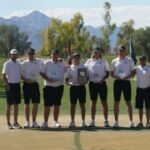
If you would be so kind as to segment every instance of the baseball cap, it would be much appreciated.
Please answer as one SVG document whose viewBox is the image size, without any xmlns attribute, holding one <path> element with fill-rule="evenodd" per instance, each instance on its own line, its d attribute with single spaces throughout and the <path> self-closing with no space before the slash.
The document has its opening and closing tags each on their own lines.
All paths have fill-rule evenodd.
<svg viewBox="0 0 150 150">
<path fill-rule="evenodd" d="M 59 50 L 57 49 L 53 49 L 52 54 L 59 54 Z"/>
<path fill-rule="evenodd" d="M 12 49 L 10 52 L 10 54 L 18 54 L 18 51 L 16 49 Z"/>
<path fill-rule="evenodd" d="M 93 51 L 92 53 L 97 53 L 95 52 L 101 53 L 101 49 L 98 47 L 96 47 Z"/>
<path fill-rule="evenodd" d="M 31 48 L 28 50 L 28 54 L 33 54 L 34 56 L 35 52 L 35 49 Z"/>
<path fill-rule="evenodd" d="M 119 45 L 118 47 L 118 51 L 122 51 L 126 50 L 126 47 L 123 45 Z"/>
<path fill-rule="evenodd" d="M 78 53 L 74 53 L 72 56 L 72 58 L 80 57 L 81 55 Z"/>
</svg>

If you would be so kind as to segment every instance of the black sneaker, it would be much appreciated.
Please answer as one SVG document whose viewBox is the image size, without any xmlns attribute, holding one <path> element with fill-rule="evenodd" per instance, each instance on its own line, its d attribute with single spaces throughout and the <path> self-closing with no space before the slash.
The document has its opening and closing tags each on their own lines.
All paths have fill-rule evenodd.
<svg viewBox="0 0 150 150">
<path fill-rule="evenodd" d="M 13 128 L 16 129 L 21 129 L 22 128 L 20 124 L 18 123 L 13 123 Z"/>
<path fill-rule="evenodd" d="M 136 127 L 137 128 L 143 128 L 143 126 L 144 128 L 143 123 L 138 123 Z"/>
</svg>

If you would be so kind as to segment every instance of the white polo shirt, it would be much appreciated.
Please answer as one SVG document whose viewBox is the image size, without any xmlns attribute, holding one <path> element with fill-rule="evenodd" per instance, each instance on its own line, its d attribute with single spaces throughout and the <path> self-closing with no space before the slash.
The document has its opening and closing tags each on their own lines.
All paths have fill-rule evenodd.
<svg viewBox="0 0 150 150">
<path fill-rule="evenodd" d="M 127 76 L 132 72 L 130 71 L 134 70 L 134 64 L 132 59 L 128 57 L 123 58 L 125 59 L 120 59 L 119 57 L 115 59 L 113 59 L 111 67 L 111 71 L 115 72 L 114 73 L 114 75 L 115 75 L 121 78 L 122 77 Z M 129 78 L 128 80 L 130 80 Z"/>
<path fill-rule="evenodd" d="M 77 79 L 78 74 L 77 70 L 81 68 L 86 68 L 84 64 L 79 64 L 78 66 L 72 65 L 71 66 L 67 68 L 67 75 L 66 75 L 69 79 L 69 83 L 72 85 L 78 85 L 78 77 Z"/>
<path fill-rule="evenodd" d="M 95 59 L 90 58 L 92 59 L 87 60 L 87 63 L 86 61 L 85 65 L 88 69 L 89 79 L 89 81 L 95 82 L 99 82 L 103 79 L 106 74 L 107 71 L 111 71 L 109 70 L 109 66 L 108 62 L 104 59 L 102 58 L 97 60 Z"/>
<path fill-rule="evenodd" d="M 142 88 L 144 88 L 142 89 L 150 87 L 150 66 L 146 65 L 142 68 L 143 67 L 139 66 L 135 67 L 136 71 L 137 79 L 137 87 Z"/>
<path fill-rule="evenodd" d="M 44 62 L 39 59 L 34 59 L 33 61 L 29 61 L 29 59 L 25 60 L 22 64 L 22 73 L 23 77 L 26 77 L 24 78 L 29 79 L 33 81 L 33 82 L 37 82 L 38 81 L 38 77 L 39 77 L 41 71 L 44 64 Z"/>
<path fill-rule="evenodd" d="M 2 71 L 2 74 L 6 74 L 6 77 L 8 81 L 8 83 L 19 83 L 21 79 L 21 64 L 17 61 L 12 61 L 11 59 L 9 60 L 8 61 L 4 63 Z"/>
<path fill-rule="evenodd" d="M 45 74 L 50 78 L 55 80 L 59 80 L 58 81 L 51 83 L 53 82 L 49 82 L 45 80 L 44 81 L 44 85 L 49 86 L 56 87 L 60 86 L 64 84 L 64 74 L 66 70 L 66 66 L 61 62 L 58 62 L 56 63 L 51 60 L 47 60 L 44 64 L 44 66 L 41 72 Z"/>
</svg>

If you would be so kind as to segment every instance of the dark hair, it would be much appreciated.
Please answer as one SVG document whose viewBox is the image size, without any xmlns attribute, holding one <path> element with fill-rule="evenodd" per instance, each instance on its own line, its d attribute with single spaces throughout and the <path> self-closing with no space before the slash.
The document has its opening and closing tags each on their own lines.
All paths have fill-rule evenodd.
<svg viewBox="0 0 150 150">
<path fill-rule="evenodd" d="M 28 50 L 28 54 L 33 54 L 34 56 L 35 52 L 35 49 L 31 48 Z"/>
<path fill-rule="evenodd" d="M 141 57 L 140 55 L 139 60 L 146 60 L 146 56 L 144 55 L 142 56 Z"/>
</svg>

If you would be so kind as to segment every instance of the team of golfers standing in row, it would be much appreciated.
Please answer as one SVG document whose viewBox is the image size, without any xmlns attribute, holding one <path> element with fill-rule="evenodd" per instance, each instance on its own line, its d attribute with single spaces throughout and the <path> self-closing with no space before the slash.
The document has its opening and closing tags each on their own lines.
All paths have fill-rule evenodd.
<svg viewBox="0 0 150 150">
<path fill-rule="evenodd" d="M 44 128 L 48 128 L 48 122 L 51 106 L 53 109 L 53 118 L 54 120 L 52 126 L 55 127 L 61 127 L 61 126 L 58 120 L 60 111 L 61 101 L 63 95 L 64 87 L 64 77 L 66 77 L 66 83 L 70 86 L 70 90 L 68 94 L 70 94 L 70 113 L 71 119 L 69 127 L 76 127 L 75 116 L 76 105 L 78 100 L 79 100 L 82 122 L 81 127 L 94 127 L 95 123 L 96 107 L 98 96 L 100 97 L 103 110 L 104 120 L 104 127 L 109 127 L 108 115 L 107 90 L 107 85 L 106 81 L 110 74 L 113 79 L 114 77 L 114 112 L 115 122 L 113 126 L 115 128 L 119 127 L 119 105 L 121 97 L 121 93 L 123 92 L 124 98 L 128 109 L 129 121 L 129 127 L 134 127 L 133 119 L 133 115 L 131 101 L 131 86 L 130 79 L 136 75 L 137 75 L 136 107 L 139 111 L 139 122 L 136 126 L 140 128 L 143 127 L 143 110 L 144 104 L 146 109 L 146 119 L 147 117 L 146 127 L 150 127 L 150 67 L 146 63 L 146 57 L 142 55 L 139 59 L 140 66 L 135 67 L 132 59 L 126 56 L 126 49 L 123 45 L 119 45 L 117 51 L 118 55 L 116 59 L 113 60 L 110 68 L 108 62 L 101 56 L 101 52 L 99 48 L 96 48 L 92 53 L 91 58 L 87 60 L 86 64 L 80 64 L 81 55 L 75 52 L 71 57 L 72 65 L 64 64 L 63 60 L 59 58 L 59 50 L 55 49 L 52 52 L 51 57 L 48 61 L 43 61 L 34 57 L 35 53 L 34 49 L 30 49 L 28 52 L 28 59 L 21 63 L 17 62 L 17 55 L 18 53 L 16 49 L 10 50 L 10 59 L 4 64 L 2 72 L 4 81 L 6 85 L 7 107 L 6 115 L 7 117 L 7 128 L 10 129 L 17 128 L 21 128 L 21 126 L 18 122 L 18 105 L 21 101 L 21 91 L 20 84 L 21 78 L 23 81 L 23 91 L 25 107 L 25 115 L 26 123 L 24 124 L 24 128 L 30 128 L 28 127 L 37 128 L 41 127 Z M 41 126 L 38 124 L 36 119 L 38 110 L 38 105 L 40 102 L 40 93 L 38 81 L 38 77 L 41 75 L 44 80 L 43 96 L 44 100 L 44 120 Z M 86 89 L 85 85 L 88 81 L 89 85 L 89 90 L 91 102 L 91 122 L 87 125 L 85 121 L 86 107 L 85 109 L 86 97 Z M 14 122 L 12 125 L 10 120 L 11 110 L 12 105 L 14 108 Z M 30 116 L 30 112 L 32 115 L 32 121 L 31 123 Z M 32 102 L 32 108 L 30 105 Z"/>
</svg>

